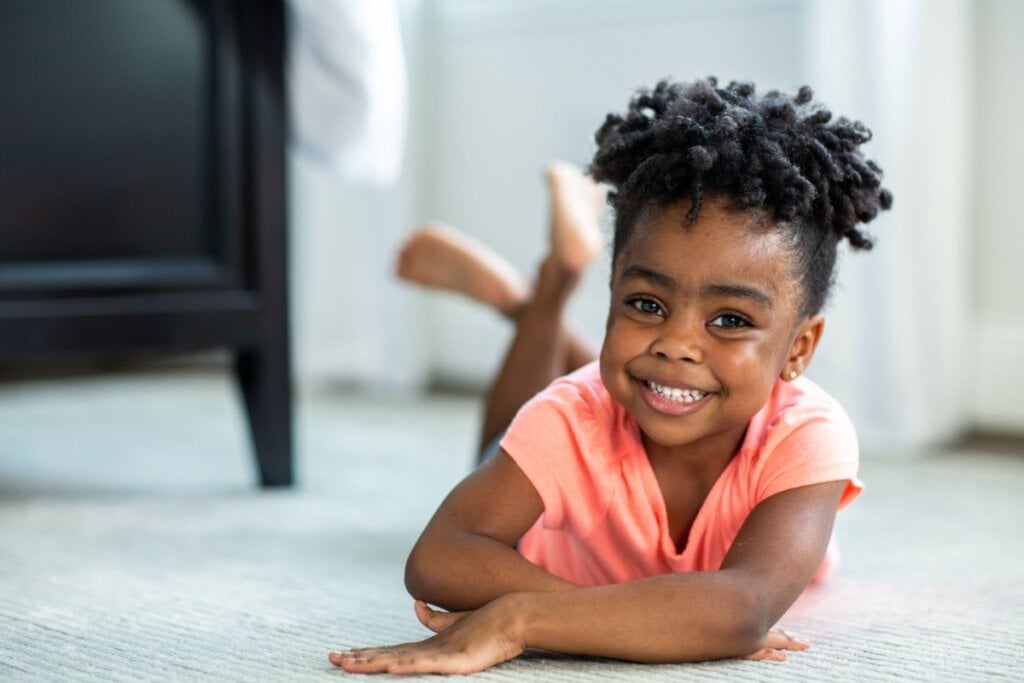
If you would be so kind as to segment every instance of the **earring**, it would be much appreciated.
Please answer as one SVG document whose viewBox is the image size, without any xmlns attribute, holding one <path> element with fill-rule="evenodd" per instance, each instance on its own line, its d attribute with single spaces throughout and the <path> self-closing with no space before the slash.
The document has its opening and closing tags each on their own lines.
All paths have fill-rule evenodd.
<svg viewBox="0 0 1024 683">
<path fill-rule="evenodd" d="M 798 375 L 797 371 L 793 370 L 791 370 L 788 374 L 788 378 L 791 380 L 795 379 Z"/>
</svg>

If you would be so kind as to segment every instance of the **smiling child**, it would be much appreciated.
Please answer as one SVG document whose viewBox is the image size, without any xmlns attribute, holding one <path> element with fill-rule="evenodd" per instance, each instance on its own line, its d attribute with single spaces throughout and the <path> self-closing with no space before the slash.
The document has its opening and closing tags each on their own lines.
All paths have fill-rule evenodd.
<svg viewBox="0 0 1024 683">
<path fill-rule="evenodd" d="M 399 276 L 425 286 L 458 291 L 495 308 L 516 324 L 515 336 L 488 397 L 482 438 L 491 455 L 443 501 L 410 555 L 405 574 L 418 619 L 437 634 L 423 642 L 331 653 L 330 661 L 350 672 L 469 673 L 514 657 L 528 647 L 645 662 L 682 662 L 734 657 L 779 659 L 805 644 L 772 628 L 810 582 L 836 569 L 831 536 L 835 513 L 858 496 L 856 435 L 842 408 L 804 375 L 820 340 L 839 241 L 870 249 L 870 240 L 857 228 L 891 205 L 891 195 L 880 186 L 882 171 L 859 150 L 871 135 L 862 124 L 832 117 L 805 86 L 793 96 L 708 79 L 685 84 L 665 81 L 634 96 L 625 115 L 610 114 L 599 130 L 590 177 L 607 185 L 615 219 L 609 313 L 599 360 L 562 322 L 566 301 L 599 247 L 598 220 L 605 189 L 564 163 L 547 169 L 552 202 L 552 244 L 532 284 L 499 257 L 451 228 L 428 226 L 406 242 L 398 265 Z"/>
</svg>

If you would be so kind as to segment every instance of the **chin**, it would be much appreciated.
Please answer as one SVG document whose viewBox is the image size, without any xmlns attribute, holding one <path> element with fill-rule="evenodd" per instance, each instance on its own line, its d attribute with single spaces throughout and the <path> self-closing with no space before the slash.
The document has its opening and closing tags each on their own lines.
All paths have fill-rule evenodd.
<svg viewBox="0 0 1024 683">
<path fill-rule="evenodd" d="M 630 411 L 637 420 L 640 430 L 645 437 L 651 441 L 665 447 L 684 446 L 700 440 L 708 434 L 709 430 L 698 419 L 673 417 L 659 415 L 651 416 L 632 410 Z"/>
</svg>

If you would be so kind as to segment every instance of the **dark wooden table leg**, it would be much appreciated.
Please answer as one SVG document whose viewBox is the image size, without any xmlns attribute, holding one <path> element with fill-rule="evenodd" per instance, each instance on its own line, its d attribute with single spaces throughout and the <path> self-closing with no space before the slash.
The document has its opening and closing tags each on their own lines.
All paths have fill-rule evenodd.
<svg viewBox="0 0 1024 683">
<path fill-rule="evenodd" d="M 268 345 L 263 347 L 240 350 L 236 357 L 236 372 L 246 408 L 261 484 L 265 487 L 287 486 L 292 484 L 294 479 L 292 417 L 292 399 L 288 350 Z"/>
</svg>

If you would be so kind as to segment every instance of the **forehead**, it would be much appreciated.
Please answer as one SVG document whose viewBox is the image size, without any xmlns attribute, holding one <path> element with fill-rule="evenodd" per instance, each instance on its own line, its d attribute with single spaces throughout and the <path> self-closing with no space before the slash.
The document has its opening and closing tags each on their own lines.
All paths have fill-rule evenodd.
<svg viewBox="0 0 1024 683">
<path fill-rule="evenodd" d="M 616 259 L 614 281 L 618 283 L 623 273 L 638 266 L 672 277 L 681 285 L 698 286 L 709 283 L 751 285 L 767 291 L 775 298 L 796 297 L 798 290 L 793 254 L 787 234 L 758 213 L 734 209 L 724 200 L 710 199 L 705 201 L 695 222 L 687 226 L 686 217 L 691 203 L 684 201 L 663 207 L 651 206 L 638 216 L 632 235 Z"/>
</svg>

